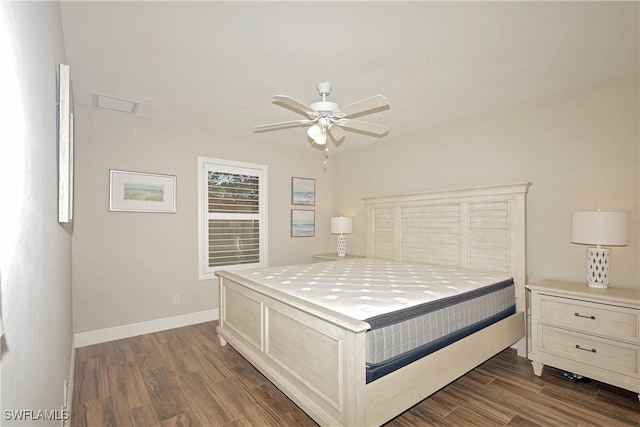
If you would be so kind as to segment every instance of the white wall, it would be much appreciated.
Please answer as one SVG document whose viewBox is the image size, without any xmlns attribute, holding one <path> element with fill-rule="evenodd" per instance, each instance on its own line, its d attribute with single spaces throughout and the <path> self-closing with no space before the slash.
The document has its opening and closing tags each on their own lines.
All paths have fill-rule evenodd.
<svg viewBox="0 0 640 427">
<path fill-rule="evenodd" d="M 586 265 L 586 246 L 570 243 L 571 212 L 575 210 L 625 210 L 630 212 L 630 246 L 613 248 L 611 286 L 639 287 L 638 253 L 639 127 L 640 116 L 638 75 L 609 81 L 569 93 L 564 93 L 430 129 L 407 137 L 391 139 L 383 143 L 338 154 L 334 159 L 334 205 L 336 210 L 354 216 L 354 233 L 348 237 L 350 250 L 363 253 L 365 249 L 365 219 L 361 197 L 409 193 L 528 181 L 532 182 L 528 197 L 528 269 L 530 281 L 548 278 L 584 281 Z"/>
<path fill-rule="evenodd" d="M 2 342 L 1 376 L 2 424 L 13 425 L 14 421 L 5 419 L 5 410 L 60 410 L 63 400 L 63 385 L 69 374 L 72 351 L 71 286 L 71 232 L 62 228 L 57 222 L 56 86 L 57 64 L 65 61 L 59 3 L 1 2 L 0 7 L 0 50 L 3 60 L 0 69 L 0 114 L 2 118 L 0 152 L 0 268 L 2 316 L 5 332 Z M 60 425 L 59 421 L 37 421 L 38 425 Z M 27 421 L 24 425 L 33 425 L 35 421 Z"/>
<path fill-rule="evenodd" d="M 332 174 L 331 165 L 323 172 L 323 154 L 312 149 L 288 150 L 277 144 L 210 134 L 148 120 L 140 117 L 90 108 L 76 109 L 76 204 L 73 241 L 73 279 L 74 331 L 81 333 L 218 309 L 217 280 L 197 280 L 197 157 L 202 156 L 268 165 L 269 265 L 310 262 L 312 253 L 325 252 L 332 246 L 329 219 L 333 211 Z M 177 175 L 177 214 L 109 212 L 109 169 Z M 291 177 L 316 178 L 316 237 L 290 238 Z M 181 305 L 173 305 L 173 294 L 181 293 Z"/>
</svg>

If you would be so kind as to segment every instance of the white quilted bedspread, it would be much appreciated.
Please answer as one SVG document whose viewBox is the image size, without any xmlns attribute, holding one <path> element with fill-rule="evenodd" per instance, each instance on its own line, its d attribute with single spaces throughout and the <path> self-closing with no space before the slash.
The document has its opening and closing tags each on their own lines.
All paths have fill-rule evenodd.
<svg viewBox="0 0 640 427">
<path fill-rule="evenodd" d="M 363 258 L 330 262 L 326 262 L 241 271 L 236 274 L 242 277 L 285 292 L 291 295 L 356 319 L 362 320 L 470 291 L 510 279 L 506 274 L 497 274 L 406 263 L 379 259 Z"/>
</svg>

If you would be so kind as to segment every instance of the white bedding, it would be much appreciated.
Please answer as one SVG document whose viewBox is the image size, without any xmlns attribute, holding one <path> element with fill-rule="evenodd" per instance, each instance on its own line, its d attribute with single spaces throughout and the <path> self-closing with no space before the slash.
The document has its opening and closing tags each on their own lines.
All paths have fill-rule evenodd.
<svg viewBox="0 0 640 427">
<path fill-rule="evenodd" d="M 510 279 L 507 275 L 414 264 L 379 259 L 364 258 L 339 261 L 247 270 L 235 274 L 284 292 L 296 297 L 359 320 L 365 320 L 373 317 L 474 290 Z"/>
</svg>

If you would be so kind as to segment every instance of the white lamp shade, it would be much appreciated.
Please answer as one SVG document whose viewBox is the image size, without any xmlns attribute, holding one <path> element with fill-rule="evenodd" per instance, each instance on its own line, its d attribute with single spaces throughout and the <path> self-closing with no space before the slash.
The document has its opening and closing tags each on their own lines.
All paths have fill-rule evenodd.
<svg viewBox="0 0 640 427">
<path fill-rule="evenodd" d="M 325 145 L 327 141 L 327 135 L 325 130 L 323 130 L 320 135 L 315 138 L 314 137 L 314 142 L 319 145 Z"/>
<path fill-rule="evenodd" d="M 619 211 L 583 211 L 572 213 L 571 243 L 618 246 L 623 246 L 628 244 L 628 213 Z"/>
<path fill-rule="evenodd" d="M 352 233 L 352 217 L 347 217 L 342 216 L 338 217 L 331 217 L 331 234 L 348 234 Z"/>
<path fill-rule="evenodd" d="M 310 138 L 314 140 L 322 133 L 322 126 L 318 123 L 316 123 L 308 129 L 307 133 Z"/>
<path fill-rule="evenodd" d="M 325 145 L 327 139 L 326 128 L 319 122 L 309 128 L 307 132 L 308 136 L 318 145 Z"/>
</svg>

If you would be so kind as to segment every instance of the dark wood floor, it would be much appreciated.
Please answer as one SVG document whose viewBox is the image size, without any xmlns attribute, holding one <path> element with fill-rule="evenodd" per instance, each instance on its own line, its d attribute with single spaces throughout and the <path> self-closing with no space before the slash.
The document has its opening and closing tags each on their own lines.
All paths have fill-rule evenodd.
<svg viewBox="0 0 640 427">
<path fill-rule="evenodd" d="M 215 321 L 192 326 L 115 341 L 77 349 L 71 426 L 316 426 L 314 422 L 234 350 L 230 346 L 220 347 L 215 332 Z M 542 378 L 534 376 L 529 362 L 509 348 L 388 423 L 388 427 L 411 426 L 640 426 L 640 404 L 636 394 L 597 382 L 574 383 L 564 378 L 562 372 L 546 367 Z"/>
</svg>

